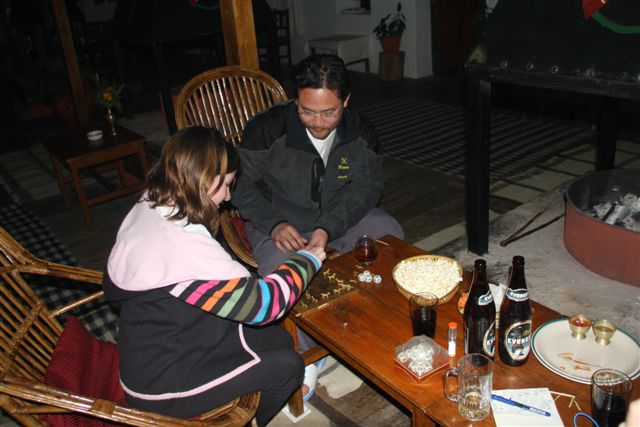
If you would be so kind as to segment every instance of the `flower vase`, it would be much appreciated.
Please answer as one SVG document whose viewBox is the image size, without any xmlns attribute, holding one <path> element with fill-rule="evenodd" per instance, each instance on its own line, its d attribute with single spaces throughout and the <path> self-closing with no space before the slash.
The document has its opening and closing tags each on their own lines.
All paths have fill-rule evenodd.
<svg viewBox="0 0 640 427">
<path fill-rule="evenodd" d="M 110 107 L 107 107 L 107 112 L 106 117 L 109 124 L 111 128 L 111 135 L 116 137 L 117 133 L 116 124 L 117 120 Z"/>
</svg>

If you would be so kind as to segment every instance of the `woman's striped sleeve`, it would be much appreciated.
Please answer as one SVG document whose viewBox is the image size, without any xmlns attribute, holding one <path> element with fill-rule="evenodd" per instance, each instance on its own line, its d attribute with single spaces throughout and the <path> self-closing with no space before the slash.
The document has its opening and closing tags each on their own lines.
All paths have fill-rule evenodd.
<svg viewBox="0 0 640 427">
<path fill-rule="evenodd" d="M 178 284 L 168 288 L 171 294 L 187 303 L 218 316 L 245 323 L 259 325 L 270 323 L 280 318 L 289 311 L 300 297 L 319 268 L 320 264 L 315 257 L 304 252 L 296 252 L 274 271 L 261 279 L 253 276 L 224 280 L 198 280 L 187 283 Z"/>
</svg>

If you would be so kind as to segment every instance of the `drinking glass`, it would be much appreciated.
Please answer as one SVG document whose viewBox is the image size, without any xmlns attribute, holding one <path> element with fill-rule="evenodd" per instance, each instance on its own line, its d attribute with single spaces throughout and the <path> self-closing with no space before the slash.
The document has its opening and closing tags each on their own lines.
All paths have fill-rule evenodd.
<svg viewBox="0 0 640 427">
<path fill-rule="evenodd" d="M 431 338 L 435 338 L 435 332 L 436 328 L 438 297 L 433 294 L 424 292 L 412 295 L 409 300 L 413 330 L 413 335 L 415 336 L 424 334 Z"/>
<path fill-rule="evenodd" d="M 472 421 L 478 421 L 483 419 L 488 416 L 490 409 L 492 386 L 492 380 L 493 362 L 484 355 L 476 353 L 471 353 L 460 358 L 455 368 L 449 370 L 445 373 L 444 384 L 444 393 L 447 398 L 458 403 L 458 408 L 461 415 L 466 419 Z M 448 380 L 450 376 L 457 376 L 457 380 L 458 390 L 457 394 L 453 394 L 449 391 Z"/>
<path fill-rule="evenodd" d="M 633 383 L 627 375 L 619 371 L 612 369 L 602 369 L 595 371 L 591 379 L 591 408 L 592 416 L 598 423 L 600 427 L 616 427 L 624 421 L 631 398 Z"/>
<path fill-rule="evenodd" d="M 376 239 L 372 236 L 364 234 L 366 235 L 362 235 L 357 239 L 355 247 L 355 256 L 359 263 L 365 265 L 371 264 L 376 260 L 377 256 Z"/>
</svg>

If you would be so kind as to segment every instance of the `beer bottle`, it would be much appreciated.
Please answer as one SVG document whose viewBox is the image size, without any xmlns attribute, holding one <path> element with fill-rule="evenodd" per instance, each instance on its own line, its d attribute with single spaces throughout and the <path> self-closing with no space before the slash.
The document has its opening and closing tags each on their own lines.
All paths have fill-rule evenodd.
<svg viewBox="0 0 640 427">
<path fill-rule="evenodd" d="M 465 305 L 463 319 L 464 341 L 464 346 L 465 354 L 474 353 L 479 353 L 493 359 L 495 352 L 495 328 L 496 310 L 494 300 L 489 285 L 486 272 L 486 261 L 483 259 L 477 259 L 474 264 L 474 270 L 472 282 L 467 301 Z"/>
<path fill-rule="evenodd" d="M 500 307 L 499 326 L 499 339 L 498 348 L 500 360 L 506 364 L 513 366 L 520 366 L 527 362 L 530 350 L 532 323 L 531 302 L 529 298 L 524 271 L 524 257 L 514 255 L 507 290 Z"/>
</svg>

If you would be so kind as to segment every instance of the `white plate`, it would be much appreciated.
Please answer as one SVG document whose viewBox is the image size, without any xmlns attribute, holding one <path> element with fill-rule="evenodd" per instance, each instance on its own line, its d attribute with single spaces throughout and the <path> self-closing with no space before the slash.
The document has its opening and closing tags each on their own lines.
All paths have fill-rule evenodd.
<svg viewBox="0 0 640 427">
<path fill-rule="evenodd" d="M 603 346 L 596 343 L 592 330 L 590 329 L 585 340 L 580 341 L 572 338 L 568 323 L 568 318 L 562 318 L 547 322 L 539 327 L 535 332 L 532 339 L 532 349 L 537 359 L 548 369 L 561 376 L 580 383 L 589 384 L 592 375 L 596 370 L 604 368 L 612 368 L 625 373 L 633 379 L 640 376 L 640 344 L 623 330 L 618 329 L 613 336 L 609 345 Z"/>
</svg>

